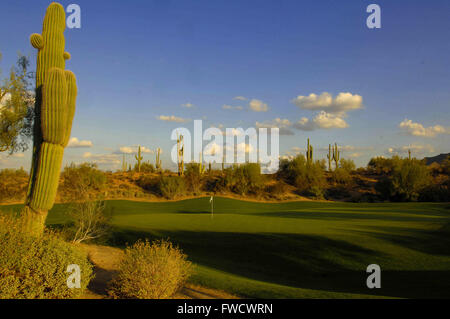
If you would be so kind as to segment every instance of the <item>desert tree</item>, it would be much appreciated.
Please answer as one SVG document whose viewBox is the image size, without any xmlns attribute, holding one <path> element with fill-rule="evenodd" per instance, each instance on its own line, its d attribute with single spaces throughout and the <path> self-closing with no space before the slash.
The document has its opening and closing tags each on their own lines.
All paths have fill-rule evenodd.
<svg viewBox="0 0 450 319">
<path fill-rule="evenodd" d="M 29 67 L 29 61 L 27 57 L 19 54 L 16 65 L 10 71 L 8 76 L 1 81 L 0 88 L 0 152 L 9 152 L 10 154 L 27 150 L 30 141 L 33 134 L 33 116 L 34 94 L 31 88 L 31 81 L 33 77 L 33 73 L 28 71 Z"/>
</svg>

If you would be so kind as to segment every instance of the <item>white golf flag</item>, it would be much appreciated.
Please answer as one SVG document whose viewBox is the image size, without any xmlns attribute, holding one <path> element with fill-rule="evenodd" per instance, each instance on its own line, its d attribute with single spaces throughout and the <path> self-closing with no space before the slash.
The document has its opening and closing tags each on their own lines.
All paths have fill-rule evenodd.
<svg viewBox="0 0 450 319">
<path fill-rule="evenodd" d="M 210 198 L 210 202 L 211 204 L 213 200 L 213 196 L 211 196 Z"/>
</svg>

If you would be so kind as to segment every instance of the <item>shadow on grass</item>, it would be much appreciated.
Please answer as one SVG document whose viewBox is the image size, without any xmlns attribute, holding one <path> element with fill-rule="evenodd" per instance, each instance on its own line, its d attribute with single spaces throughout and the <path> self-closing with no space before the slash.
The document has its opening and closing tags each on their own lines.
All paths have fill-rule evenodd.
<svg viewBox="0 0 450 319">
<path fill-rule="evenodd" d="M 381 212 L 368 214 L 363 213 L 343 212 L 339 213 L 327 212 L 319 212 L 315 211 L 309 212 L 301 211 L 284 211 L 282 212 L 273 212 L 251 213 L 242 213 L 236 212 L 236 214 L 250 215 L 254 216 L 269 217 L 288 218 L 303 219 L 328 220 L 353 220 L 351 219 L 372 220 L 397 221 L 405 221 L 412 222 L 416 221 L 425 222 L 437 222 L 448 219 L 448 216 L 432 215 L 437 217 L 432 217 L 425 215 L 421 216 L 404 214 L 404 215 L 385 214 Z"/>
<path fill-rule="evenodd" d="M 382 260 L 386 257 L 377 252 L 343 241 L 330 239 L 318 236 L 291 234 L 261 234 L 214 232 L 168 231 L 146 232 L 125 229 L 115 230 L 114 236 L 115 240 L 113 244 L 121 246 L 146 238 L 151 240 L 163 238 L 168 238 L 183 249 L 191 261 L 204 266 L 251 279 L 293 287 L 327 291 L 411 298 L 429 298 L 450 297 L 450 271 L 382 271 L 382 289 L 368 289 L 366 285 L 367 274 L 366 269 L 367 265 L 378 262 L 382 265 Z M 251 295 L 246 297 L 259 297 Z"/>
<path fill-rule="evenodd" d="M 370 226 L 371 231 L 351 230 L 354 232 L 389 242 L 399 246 L 418 251 L 423 253 L 435 255 L 450 256 L 450 222 L 444 224 L 438 229 L 433 231 L 429 230 L 410 229 L 402 227 Z"/>
</svg>

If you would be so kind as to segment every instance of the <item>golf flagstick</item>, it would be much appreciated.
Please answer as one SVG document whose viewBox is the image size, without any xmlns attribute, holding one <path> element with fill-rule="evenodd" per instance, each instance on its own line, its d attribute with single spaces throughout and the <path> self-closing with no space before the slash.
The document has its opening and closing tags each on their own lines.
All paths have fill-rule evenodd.
<svg viewBox="0 0 450 319">
<path fill-rule="evenodd" d="M 212 195 L 210 199 L 211 207 L 211 218 L 213 218 L 213 206 L 214 208 L 213 203 L 213 197 Z"/>
</svg>

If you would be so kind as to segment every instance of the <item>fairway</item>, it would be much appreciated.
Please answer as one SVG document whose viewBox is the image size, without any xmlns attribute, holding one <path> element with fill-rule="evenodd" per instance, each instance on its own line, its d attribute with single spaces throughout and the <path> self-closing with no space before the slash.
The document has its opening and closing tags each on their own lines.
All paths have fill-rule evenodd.
<svg viewBox="0 0 450 319">
<path fill-rule="evenodd" d="M 192 279 L 194 283 L 250 298 L 307 298 L 404 297 L 409 298 L 450 297 L 450 204 L 412 203 L 362 204 L 326 202 L 255 203 L 224 198 L 214 198 L 214 216 L 211 215 L 209 197 L 173 202 L 141 202 L 118 200 L 108 201 L 107 208 L 113 215 L 114 234 L 110 245 L 122 247 L 139 239 L 169 238 L 183 249 L 195 265 L 196 273 Z M 370 264 L 377 264 L 381 266 L 382 289 L 368 289 L 366 285 L 366 267 Z M 60 224 L 64 222 L 64 205 L 56 205 L 49 215 L 47 224 Z"/>
</svg>

